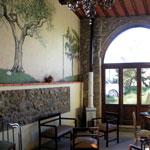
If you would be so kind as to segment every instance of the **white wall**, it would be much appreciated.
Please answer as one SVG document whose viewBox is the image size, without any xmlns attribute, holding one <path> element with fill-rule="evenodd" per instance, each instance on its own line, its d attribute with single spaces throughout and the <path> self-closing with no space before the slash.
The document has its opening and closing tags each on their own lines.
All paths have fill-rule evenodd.
<svg viewBox="0 0 150 150">
<path fill-rule="evenodd" d="M 52 23 L 53 27 L 50 32 L 46 30 L 46 25 L 43 26 L 41 30 L 41 34 L 43 38 L 46 43 L 46 47 L 42 46 L 39 41 L 32 37 L 27 36 L 25 39 L 23 46 L 23 67 L 25 71 L 25 73 L 30 75 L 39 81 L 43 81 L 44 77 L 48 75 L 51 75 L 54 79 L 54 81 L 57 81 L 63 78 L 63 35 L 66 34 L 68 26 L 69 27 L 75 30 L 79 35 L 80 33 L 80 21 L 78 17 L 71 11 L 65 6 L 60 4 L 58 0 L 47 0 L 49 1 L 53 4 L 55 8 L 55 12 L 53 16 L 53 20 Z M 15 47 L 14 40 L 13 38 L 11 29 L 9 25 L 7 25 L 7 29 L 5 26 L 1 26 L 1 21 L 0 24 L 0 69 L 11 69 L 13 65 L 14 61 Z"/>
<path fill-rule="evenodd" d="M 36 39 L 28 37 L 25 40 L 23 47 L 23 67 L 26 73 L 29 74 L 37 80 L 42 81 L 46 75 L 52 75 L 55 82 L 63 77 L 63 59 L 62 55 L 63 51 L 63 35 L 66 34 L 67 28 L 69 27 L 75 30 L 79 35 L 80 31 L 80 21 L 78 17 L 65 6 L 61 5 L 58 0 L 48 0 L 54 5 L 55 9 L 55 13 L 53 17 L 53 29 L 49 32 L 46 31 L 45 27 L 42 28 L 42 35 L 46 41 L 46 49 Z M 75 117 L 77 116 L 77 111 L 82 105 L 82 83 L 67 83 L 65 84 L 60 84 L 40 85 L 8 86 L 0 86 L 0 90 L 15 90 L 39 88 L 49 88 L 65 86 L 70 86 L 70 100 L 71 108 L 70 112 L 63 114 L 64 116 Z M 0 27 L 0 51 L 1 55 L 0 56 L 0 69 L 11 69 L 13 65 L 14 57 L 14 40 L 11 31 L 10 27 L 7 28 L 3 26 L 4 27 Z M 22 127 L 23 150 L 29 150 L 34 147 L 38 145 L 38 125 L 36 121 L 35 123 L 29 124 Z"/>
</svg>

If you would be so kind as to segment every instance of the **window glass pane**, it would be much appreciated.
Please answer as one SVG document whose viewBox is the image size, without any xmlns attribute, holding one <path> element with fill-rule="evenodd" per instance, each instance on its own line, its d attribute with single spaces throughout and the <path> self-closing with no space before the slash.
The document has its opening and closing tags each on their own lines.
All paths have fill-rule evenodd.
<svg viewBox="0 0 150 150">
<path fill-rule="evenodd" d="M 105 72 L 106 70 L 105 74 L 106 73 L 105 90 L 106 100 L 106 104 L 119 104 L 119 88 L 118 73 L 118 69 L 106 69 Z"/>
<path fill-rule="evenodd" d="M 150 62 L 149 55 L 146 54 L 149 54 L 149 45 L 150 33 L 150 29 L 142 27 L 135 27 L 137 28 L 132 28 L 127 30 L 123 32 L 114 39 L 108 48 L 105 56 L 104 63 L 123 63 L 140 62 Z M 142 50 L 142 54 L 141 52 Z"/>
<path fill-rule="evenodd" d="M 144 104 L 150 104 L 150 68 L 142 68 L 141 71 L 141 85 L 142 89 L 141 87 L 142 93 L 141 91 L 142 94 L 142 98 L 141 96 L 142 100 L 141 103 Z"/>
<path fill-rule="evenodd" d="M 123 104 L 137 104 L 137 70 L 135 69 L 123 69 Z"/>
</svg>

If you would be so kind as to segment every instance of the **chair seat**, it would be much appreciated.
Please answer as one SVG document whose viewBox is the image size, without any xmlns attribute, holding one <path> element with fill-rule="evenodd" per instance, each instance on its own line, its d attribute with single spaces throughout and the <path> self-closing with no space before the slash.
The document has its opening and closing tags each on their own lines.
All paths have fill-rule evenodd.
<svg viewBox="0 0 150 150">
<path fill-rule="evenodd" d="M 62 126 L 58 126 L 57 129 L 57 137 L 59 137 L 67 133 L 72 131 L 73 127 L 74 126 L 64 125 L 60 125 Z M 51 128 L 45 131 L 41 134 L 43 137 L 55 137 L 55 128 Z"/>
<path fill-rule="evenodd" d="M 112 131 L 117 129 L 117 125 L 109 124 L 108 125 L 108 131 Z M 106 131 L 106 123 L 101 123 L 99 126 L 100 130 L 105 131 Z"/>
<path fill-rule="evenodd" d="M 14 146 L 15 148 L 15 144 L 11 143 L 13 142 L 5 141 L 0 141 L 0 150 L 9 150 L 13 148 Z"/>
<path fill-rule="evenodd" d="M 89 137 L 79 137 L 75 139 L 75 149 L 92 149 L 90 148 L 94 149 L 98 149 L 97 140 L 93 138 Z"/>
<path fill-rule="evenodd" d="M 79 137 L 75 139 L 75 144 L 78 144 L 83 142 L 86 143 L 93 143 L 97 144 L 97 140 L 93 138 L 89 137 Z"/>
<path fill-rule="evenodd" d="M 145 137 L 150 137 L 150 131 L 148 130 L 143 130 L 145 129 L 141 130 L 137 130 L 136 132 L 136 136 Z"/>
</svg>

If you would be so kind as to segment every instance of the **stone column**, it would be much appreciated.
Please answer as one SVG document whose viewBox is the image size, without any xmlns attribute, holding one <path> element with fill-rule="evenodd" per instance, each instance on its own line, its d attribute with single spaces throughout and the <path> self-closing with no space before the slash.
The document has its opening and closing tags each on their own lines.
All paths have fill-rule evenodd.
<svg viewBox="0 0 150 150">
<path fill-rule="evenodd" d="M 86 109 L 86 127 L 91 126 L 91 122 L 92 118 L 95 118 L 96 116 L 96 108 L 94 108 L 93 99 L 94 94 L 93 93 L 93 84 L 94 86 L 93 81 L 93 72 L 89 72 L 88 85 L 88 107 Z"/>
<path fill-rule="evenodd" d="M 89 71 L 88 86 L 88 107 L 86 109 L 86 124 L 87 128 L 89 126 L 91 126 L 91 122 L 92 118 L 95 118 L 96 116 L 96 108 L 94 108 L 93 99 L 94 94 L 92 93 L 94 93 L 93 90 L 93 78 L 94 80 L 93 75 L 93 52 L 94 48 L 93 45 L 94 29 L 94 18 L 92 18 L 90 26 L 90 46 L 89 61 Z"/>
<path fill-rule="evenodd" d="M 88 83 L 88 108 L 94 108 L 93 101 L 93 94 L 94 96 L 93 91 L 93 72 L 89 72 Z"/>
</svg>

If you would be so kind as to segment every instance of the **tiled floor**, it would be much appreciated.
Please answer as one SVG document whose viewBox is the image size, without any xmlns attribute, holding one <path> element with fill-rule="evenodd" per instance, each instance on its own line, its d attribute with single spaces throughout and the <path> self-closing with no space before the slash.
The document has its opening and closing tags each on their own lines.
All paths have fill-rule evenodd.
<svg viewBox="0 0 150 150">
<path fill-rule="evenodd" d="M 116 141 L 114 141 L 110 143 L 109 142 L 109 146 L 107 149 L 106 146 L 105 141 L 103 137 L 100 138 L 100 150 L 128 150 L 128 146 L 129 144 L 133 144 L 134 143 L 133 140 L 133 132 L 120 132 L 120 141 L 117 145 Z M 59 143 L 58 148 L 58 150 L 70 150 L 70 146 L 69 142 L 70 143 L 69 139 L 63 139 L 63 137 Z M 52 147 L 54 146 L 54 142 L 52 141 L 47 144 L 50 145 Z M 117 135 L 111 134 L 111 138 L 112 137 Z M 47 150 L 49 149 L 42 148 L 42 150 Z M 38 148 L 37 148 L 33 150 L 38 150 Z"/>
</svg>

